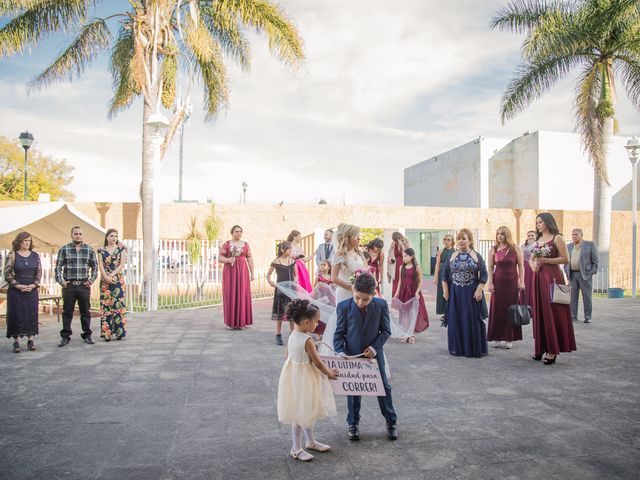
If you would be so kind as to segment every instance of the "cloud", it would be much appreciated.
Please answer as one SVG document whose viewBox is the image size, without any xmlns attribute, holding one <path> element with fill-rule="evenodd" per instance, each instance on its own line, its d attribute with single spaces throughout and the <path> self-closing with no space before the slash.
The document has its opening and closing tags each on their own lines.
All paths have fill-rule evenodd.
<svg viewBox="0 0 640 480">
<path fill-rule="evenodd" d="M 296 23 L 305 43 L 306 61 L 297 71 L 282 65 L 269 53 L 265 38 L 250 32 L 254 62 L 249 75 L 230 63 L 231 102 L 229 111 L 210 123 L 204 122 L 202 93 L 198 85 L 194 85 L 194 112 L 185 129 L 184 160 L 185 198 L 237 203 L 243 180 L 249 183 L 248 200 L 259 202 L 317 202 L 321 197 L 332 203 L 402 204 L 404 168 L 479 136 L 512 138 L 529 129 L 573 131 L 572 105 L 574 77 L 560 83 L 504 127 L 498 117 L 500 97 L 519 58 L 520 36 L 488 30 L 489 20 L 504 0 L 462 0 L 455 2 L 366 0 L 279 0 L 279 4 Z M 76 167 L 72 188 L 80 200 L 137 200 L 141 171 L 141 110 L 139 102 L 112 121 L 107 121 L 106 106 L 112 91 L 104 57 L 88 70 L 81 80 L 55 87 L 28 97 L 23 86 L 38 69 L 27 67 L 50 60 L 48 53 L 0 61 L 0 135 L 13 136 L 27 128 L 36 135 L 37 147 L 65 158 Z M 178 198 L 178 135 L 161 168 L 159 191 L 164 202 Z M 622 133 L 640 133 L 637 113 L 622 94 L 617 108 Z"/>
</svg>

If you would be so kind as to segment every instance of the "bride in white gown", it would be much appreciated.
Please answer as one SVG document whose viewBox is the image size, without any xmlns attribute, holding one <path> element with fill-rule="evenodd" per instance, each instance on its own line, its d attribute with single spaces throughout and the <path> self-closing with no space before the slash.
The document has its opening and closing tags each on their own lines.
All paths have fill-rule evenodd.
<svg viewBox="0 0 640 480">
<path fill-rule="evenodd" d="M 336 304 L 353 296 L 352 285 L 349 278 L 358 270 L 364 270 L 368 268 L 364 259 L 359 249 L 360 235 L 360 230 L 358 226 L 341 223 L 339 224 L 333 237 L 334 241 L 334 253 L 332 259 L 332 270 L 331 279 L 336 288 Z M 323 336 L 324 341 L 321 345 L 319 350 L 321 355 L 334 355 L 333 350 L 333 340 L 335 332 L 337 320 L 335 312 L 328 320 Z"/>
</svg>

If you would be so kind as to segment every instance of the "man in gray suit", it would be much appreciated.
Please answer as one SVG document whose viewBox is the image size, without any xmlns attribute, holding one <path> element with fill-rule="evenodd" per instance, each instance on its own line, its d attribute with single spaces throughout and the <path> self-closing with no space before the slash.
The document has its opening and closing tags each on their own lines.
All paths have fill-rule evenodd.
<svg viewBox="0 0 640 480">
<path fill-rule="evenodd" d="M 591 323 L 592 309 L 592 276 L 597 274 L 599 259 L 597 248 L 594 242 L 583 240 L 583 233 L 581 229 L 574 229 L 572 232 L 572 242 L 567 245 L 570 259 L 569 263 L 565 265 L 565 271 L 570 281 L 571 289 L 571 302 L 570 306 L 573 320 L 577 322 L 578 310 L 578 302 L 579 292 L 582 292 L 583 300 L 585 323 Z"/>
<path fill-rule="evenodd" d="M 329 260 L 331 263 L 331 257 L 333 253 L 333 247 L 332 240 L 333 230 L 327 229 L 324 233 L 324 239 L 325 243 L 320 244 L 317 249 L 315 255 L 315 259 L 317 267 L 324 260 Z"/>
</svg>

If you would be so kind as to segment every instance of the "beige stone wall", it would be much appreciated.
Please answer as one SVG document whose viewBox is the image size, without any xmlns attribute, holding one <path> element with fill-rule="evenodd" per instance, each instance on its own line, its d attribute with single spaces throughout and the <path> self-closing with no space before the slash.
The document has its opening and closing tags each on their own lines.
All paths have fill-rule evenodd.
<svg viewBox="0 0 640 480">
<path fill-rule="evenodd" d="M 215 207 L 223 224 L 222 239 L 229 239 L 229 230 L 236 223 L 244 228 L 245 238 L 251 245 L 257 269 L 262 270 L 266 269 L 273 257 L 275 240 L 284 239 L 293 228 L 301 231 L 304 235 L 313 233 L 316 228 L 334 227 L 341 222 L 356 224 L 363 228 L 410 229 L 459 229 L 463 227 L 477 229 L 481 240 L 493 239 L 498 226 L 507 225 L 520 242 L 524 239 L 527 230 L 533 229 L 538 211 L 532 210 L 381 206 L 289 205 L 222 204 Z M 106 228 L 118 228 L 122 239 L 141 238 L 142 226 L 141 209 L 138 203 L 115 203 L 74 203 L 73 206 Z M 186 235 L 191 217 L 195 214 L 200 222 L 209 214 L 210 204 L 177 203 L 162 205 L 160 217 L 160 238 L 179 239 Z M 631 212 L 612 211 L 611 268 L 631 270 Z M 561 231 L 569 242 L 572 228 L 582 228 L 586 239 L 591 239 L 592 211 L 552 211 Z M 11 202 L 14 206 L 20 202 Z M 0 202 L 6 206 L 8 202 Z"/>
</svg>

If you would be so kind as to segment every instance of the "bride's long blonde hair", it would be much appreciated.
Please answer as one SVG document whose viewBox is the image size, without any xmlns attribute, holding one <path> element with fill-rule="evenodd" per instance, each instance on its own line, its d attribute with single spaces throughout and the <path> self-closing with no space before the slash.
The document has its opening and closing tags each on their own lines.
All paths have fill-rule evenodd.
<svg viewBox="0 0 640 480">
<path fill-rule="evenodd" d="M 349 251 L 352 250 L 356 252 L 360 257 L 362 255 L 358 247 L 354 248 L 350 246 L 351 240 L 361 232 L 358 226 L 342 223 L 337 226 L 336 232 L 337 244 L 338 244 L 336 255 L 346 257 Z"/>
</svg>

